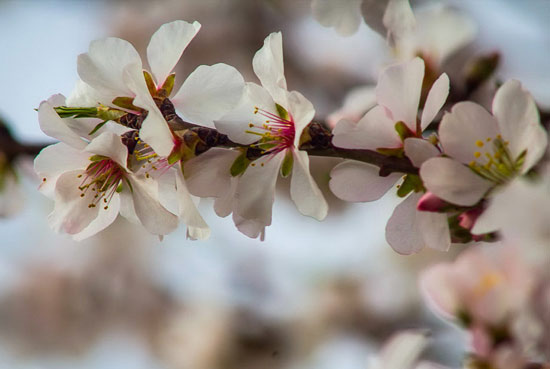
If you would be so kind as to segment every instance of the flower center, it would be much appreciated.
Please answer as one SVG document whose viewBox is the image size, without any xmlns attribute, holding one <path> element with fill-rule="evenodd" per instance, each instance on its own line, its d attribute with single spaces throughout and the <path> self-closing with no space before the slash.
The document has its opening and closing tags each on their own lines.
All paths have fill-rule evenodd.
<svg viewBox="0 0 550 369">
<path fill-rule="evenodd" d="M 139 169 L 137 170 L 137 174 L 145 175 L 146 179 L 151 177 L 157 178 L 163 175 L 174 164 L 169 164 L 167 158 L 159 156 L 149 145 L 142 141 L 137 136 L 135 137 L 136 143 L 136 147 L 133 153 L 134 157 L 139 165 Z"/>
<path fill-rule="evenodd" d="M 521 154 L 517 159 L 512 158 L 511 154 L 508 148 L 509 142 L 503 140 L 499 134 L 495 139 L 488 138 L 484 141 L 478 139 L 474 144 L 480 149 L 473 152 L 475 159 L 469 163 L 469 167 L 476 173 L 482 177 L 498 184 L 505 183 L 517 175 L 523 164 L 525 153 Z"/>
<path fill-rule="evenodd" d="M 110 202 L 115 193 L 121 190 L 121 183 L 124 178 L 125 172 L 117 163 L 110 159 L 99 155 L 95 155 L 90 158 L 91 162 L 86 169 L 84 173 L 78 175 L 79 178 L 85 176 L 79 187 L 81 197 L 85 197 L 88 191 L 93 191 L 95 193 L 88 207 L 91 208 L 95 207 L 103 200 L 105 210 L 107 210 Z"/>
<path fill-rule="evenodd" d="M 495 271 L 489 271 L 482 275 L 477 285 L 474 290 L 475 295 L 478 297 L 483 297 L 492 290 L 503 282 L 503 277 L 499 272 Z"/>
<path fill-rule="evenodd" d="M 261 125 L 250 123 L 248 127 L 256 129 L 254 130 L 247 130 L 246 132 L 260 137 L 259 141 L 252 145 L 251 146 L 261 149 L 261 154 L 269 154 L 273 155 L 293 146 L 295 137 L 295 126 L 292 117 L 284 108 L 277 106 L 279 114 L 274 114 L 262 109 L 255 107 L 254 114 L 258 114 L 266 118 L 265 122 Z"/>
</svg>

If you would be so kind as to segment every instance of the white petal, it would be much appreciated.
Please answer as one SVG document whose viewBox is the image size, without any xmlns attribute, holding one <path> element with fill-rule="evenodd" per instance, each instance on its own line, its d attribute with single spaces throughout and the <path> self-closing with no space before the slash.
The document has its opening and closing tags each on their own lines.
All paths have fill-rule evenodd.
<svg viewBox="0 0 550 369">
<path fill-rule="evenodd" d="M 212 148 L 206 152 L 186 162 L 184 169 L 187 187 L 193 195 L 201 197 L 221 197 L 229 190 L 232 179 L 230 169 L 233 163 L 241 153 L 239 151 L 219 148 Z"/>
<path fill-rule="evenodd" d="M 382 106 L 376 106 L 368 112 L 365 115 L 359 122 L 355 123 L 345 120 L 339 122 L 333 131 L 333 144 L 338 147 L 357 149 L 366 149 L 375 150 L 378 148 L 398 148 L 403 145 L 395 129 L 395 122 L 387 117 Z"/>
<path fill-rule="evenodd" d="M 229 186 L 225 191 L 223 195 L 215 199 L 214 206 L 214 210 L 217 215 L 221 217 L 225 217 L 232 213 L 235 201 L 235 199 L 238 183 L 238 177 L 232 177 Z"/>
<path fill-rule="evenodd" d="M 361 202 L 378 200 L 381 197 L 401 178 L 401 174 L 393 173 L 386 177 L 379 176 L 379 168 L 369 164 L 356 161 L 346 161 L 333 168 L 330 174 L 331 178 L 329 185 L 332 192 L 339 198 L 345 201 Z"/>
<path fill-rule="evenodd" d="M 234 213 L 233 216 L 233 220 L 238 230 L 242 233 L 251 238 L 259 238 L 263 241 L 265 234 L 265 229 L 266 225 L 259 221 L 255 220 L 248 220 L 241 217 Z"/>
<path fill-rule="evenodd" d="M 416 132 L 416 122 L 421 91 L 424 74 L 424 61 L 418 57 L 410 61 L 392 65 L 384 69 L 380 76 L 376 90 L 378 104 L 383 105 L 389 112 L 394 122 L 402 121 L 414 132 Z"/>
<path fill-rule="evenodd" d="M 424 131 L 428 125 L 432 122 L 444 104 L 448 96 L 450 87 L 449 78 L 444 72 L 434 83 L 431 88 L 428 94 L 424 107 L 422 114 L 421 121 L 421 130 Z"/>
<path fill-rule="evenodd" d="M 142 65 L 139 55 L 133 46 L 127 41 L 117 38 L 105 38 L 107 39 L 93 41 L 90 45 L 88 53 L 79 55 L 77 66 L 79 77 L 86 83 L 101 93 L 113 96 L 131 96 L 131 92 L 126 85 L 123 78 L 123 72 L 126 66 L 130 64 L 138 64 L 141 71 Z"/>
<path fill-rule="evenodd" d="M 281 163 L 286 153 L 282 152 L 274 156 L 263 157 L 253 162 L 247 169 L 241 177 L 237 189 L 237 202 L 235 212 L 238 216 L 248 220 L 254 220 L 265 226 L 271 225 L 272 213 L 272 208 L 275 196 L 275 186 Z"/>
<path fill-rule="evenodd" d="M 408 0 L 389 0 L 383 18 L 383 23 L 387 30 L 389 40 L 392 43 L 409 33 L 412 32 L 416 24 L 415 18 Z"/>
<path fill-rule="evenodd" d="M 141 222 L 138 217 L 135 211 L 133 198 L 132 197 L 132 193 L 129 191 L 123 191 L 119 193 L 120 201 L 120 215 L 133 224 L 141 226 Z"/>
<path fill-rule="evenodd" d="M 151 179 L 139 179 L 133 176 L 128 177 L 132 187 L 132 198 L 135 211 L 137 216 L 147 231 L 153 234 L 160 235 L 164 235 L 169 233 L 176 229 L 178 224 L 178 218 L 163 207 L 158 200 L 158 191 L 156 182 Z M 130 189 L 124 188 L 123 192 Z"/>
<path fill-rule="evenodd" d="M 43 101 L 40 105 L 38 111 L 38 116 L 40 127 L 44 133 L 51 137 L 55 138 L 75 148 L 80 149 L 84 148 L 86 146 L 86 142 L 67 125 L 67 121 L 71 119 L 63 119 L 55 112 L 54 107 L 49 101 Z"/>
<path fill-rule="evenodd" d="M 157 182 L 158 186 L 159 201 L 163 207 L 164 207 L 172 213 L 176 215 L 180 215 L 179 204 L 179 198 L 176 185 L 176 172 L 178 169 L 173 167 L 169 169 L 161 175 L 155 178 Z"/>
<path fill-rule="evenodd" d="M 85 196 L 81 197 L 82 192 L 79 188 L 82 182 L 82 178 L 78 176 L 83 173 L 82 169 L 63 173 L 57 180 L 55 190 L 55 202 L 54 209 L 48 217 L 48 224 L 57 232 L 64 232 L 72 235 L 77 234 L 83 230 L 97 217 L 101 207 L 100 206 L 88 207 L 94 200 L 95 191 L 88 191 L 84 192 Z"/>
<path fill-rule="evenodd" d="M 294 160 L 291 181 L 291 186 L 290 191 L 291 197 L 300 212 L 304 215 L 310 216 L 318 220 L 323 220 L 326 216 L 328 212 L 328 205 L 323 195 L 310 173 L 309 168 L 309 158 L 306 151 L 294 150 Z"/>
<path fill-rule="evenodd" d="M 419 230 L 423 238 L 425 246 L 441 251 L 448 251 L 451 245 L 451 241 L 448 221 L 446 213 L 440 213 L 421 211 L 416 210 L 416 217 Z M 418 196 L 415 201 L 418 203 L 418 199 L 422 196 Z M 417 195 L 414 194 L 410 196 Z"/>
<path fill-rule="evenodd" d="M 376 104 L 375 86 L 369 85 L 363 86 L 357 87 L 349 91 L 346 95 L 342 107 L 336 111 L 330 114 L 327 118 L 327 122 L 330 127 L 334 128 L 337 122 L 343 119 L 347 119 L 356 122 L 369 110 L 373 108 Z"/>
<path fill-rule="evenodd" d="M 406 369 L 413 368 L 422 351 L 427 346 L 428 340 L 427 334 L 419 331 L 410 330 L 401 332 L 392 336 L 389 341 L 385 344 L 380 353 L 380 361 L 384 364 L 383 369 Z"/>
<path fill-rule="evenodd" d="M 87 227 L 77 234 L 76 233 L 73 237 L 74 240 L 79 241 L 83 240 L 92 236 L 103 230 L 113 223 L 117 217 L 119 213 L 121 200 L 119 194 L 114 194 L 109 203 L 107 209 L 103 208 L 99 209 L 98 215 Z"/>
<path fill-rule="evenodd" d="M 499 128 L 503 138 L 509 142 L 509 149 L 513 157 L 516 158 L 525 150 L 527 150 L 522 172 L 529 170 L 544 154 L 548 142 L 547 133 L 541 125 L 538 110 L 532 97 L 527 91 L 523 90 L 520 82 L 513 80 L 509 80 L 497 90 L 496 94 L 493 101 L 493 114 L 497 119 Z"/>
<path fill-rule="evenodd" d="M 447 201 L 458 205 L 469 206 L 476 204 L 494 184 L 482 178 L 473 172 L 467 167 L 456 161 L 448 158 L 432 158 L 425 162 L 420 169 L 420 174 L 426 188 L 440 198 Z"/>
<path fill-rule="evenodd" d="M 147 56 L 150 67 L 158 85 L 161 86 L 172 71 L 179 60 L 182 54 L 190 42 L 195 36 L 202 26 L 196 21 L 192 24 L 184 21 L 178 20 L 169 23 L 163 24 L 153 35 L 147 48 Z"/>
<path fill-rule="evenodd" d="M 404 140 L 404 150 L 406 155 L 411 161 L 415 167 L 420 168 L 423 163 L 430 158 L 439 156 L 440 152 L 433 144 L 426 140 L 418 138 L 411 137 Z"/>
<path fill-rule="evenodd" d="M 453 106 L 451 112 L 444 115 L 441 122 L 439 130 L 439 134 L 444 153 L 454 158 L 463 163 L 468 164 L 473 161 L 477 161 L 482 163 L 485 159 L 484 152 L 492 153 L 492 144 L 487 143 L 487 139 L 493 139 L 500 133 L 495 118 L 481 106 L 471 102 L 460 102 Z M 480 140 L 484 144 L 481 148 L 475 143 Z M 481 153 L 479 159 L 473 154 L 477 152 Z"/>
<path fill-rule="evenodd" d="M 76 83 L 74 88 L 69 96 L 66 101 L 61 104 L 73 107 L 90 107 L 97 106 L 101 103 L 107 105 L 111 102 L 110 98 L 112 94 L 104 95 L 99 92 L 86 83 L 79 79 Z"/>
<path fill-rule="evenodd" d="M 456 276 L 451 264 L 441 263 L 430 267 L 421 274 L 419 281 L 421 291 L 431 308 L 441 315 L 447 318 L 451 318 L 456 314 L 461 302 L 457 294 L 456 281 Z"/>
<path fill-rule="evenodd" d="M 171 100 L 176 108 L 181 112 L 182 119 L 194 123 L 210 127 L 214 127 L 214 120 L 217 120 L 235 108 L 241 99 L 244 87 L 244 80 L 240 73 L 233 67 L 222 63 L 211 66 L 201 65 L 189 75 L 178 92 Z"/>
<path fill-rule="evenodd" d="M 208 238 L 210 234 L 210 229 L 200 214 L 186 186 L 185 180 L 180 170 L 177 170 L 176 181 L 180 211 L 180 216 L 183 221 L 188 227 L 188 233 L 191 238 L 203 240 Z"/>
<path fill-rule="evenodd" d="M 174 145 L 172 133 L 166 121 L 151 96 L 148 90 L 142 73 L 141 66 L 136 64 L 131 64 L 124 69 L 124 81 L 133 92 L 135 94 L 134 105 L 147 110 L 148 114 L 146 118 L 143 122 L 140 131 L 140 138 L 152 147 L 155 152 L 160 156 L 168 156 L 171 152 Z"/>
<path fill-rule="evenodd" d="M 419 252 L 425 245 L 424 238 L 417 217 L 416 205 L 421 194 L 411 194 L 396 207 L 386 226 L 386 240 L 397 253 L 404 255 L 408 255 Z"/>
<path fill-rule="evenodd" d="M 326 27 L 334 27 L 339 34 L 343 36 L 349 36 L 353 34 L 358 30 L 362 20 L 361 13 L 361 6 L 362 0 L 343 0 L 339 1 L 329 0 L 313 0 L 311 4 L 313 16 L 321 24 Z"/>
<path fill-rule="evenodd" d="M 89 163 L 90 154 L 84 151 L 78 150 L 61 142 L 56 144 L 48 146 L 41 151 L 34 161 L 34 169 L 40 180 L 39 190 L 48 197 L 53 198 L 54 196 L 55 185 L 57 180 L 60 175 L 66 172 L 85 168 Z"/>
<path fill-rule="evenodd" d="M 312 120 L 315 114 L 313 104 L 300 93 L 295 91 L 288 94 L 288 106 L 287 108 L 291 115 L 294 122 L 295 128 L 295 135 L 294 146 L 299 147 L 300 140 L 302 133 L 304 129 Z"/>
<path fill-rule="evenodd" d="M 287 88 L 286 81 L 284 74 L 283 53 L 282 44 L 282 36 L 281 32 L 274 32 L 265 38 L 263 47 L 256 53 L 253 59 L 253 70 L 260 80 L 262 85 L 270 94 L 276 102 L 283 106 L 286 106 L 286 92 Z"/>
<path fill-rule="evenodd" d="M 248 145 L 259 140 L 259 135 L 251 134 L 246 131 L 255 131 L 255 129 L 250 127 L 250 123 L 261 127 L 265 123 L 266 117 L 261 114 L 261 111 L 255 114 L 254 113 L 257 107 L 271 113 L 277 114 L 277 110 L 274 102 L 270 94 L 265 89 L 258 85 L 253 83 L 246 83 L 243 96 L 237 107 L 230 112 L 214 122 L 217 129 L 222 133 L 228 135 L 232 141 L 243 144 Z"/>
<path fill-rule="evenodd" d="M 113 160 L 118 163 L 121 167 L 126 168 L 127 166 L 128 150 L 126 146 L 122 143 L 120 136 L 117 135 L 111 132 L 105 132 L 100 135 L 91 141 L 89 145 L 85 149 L 87 152 L 107 157 Z"/>
</svg>

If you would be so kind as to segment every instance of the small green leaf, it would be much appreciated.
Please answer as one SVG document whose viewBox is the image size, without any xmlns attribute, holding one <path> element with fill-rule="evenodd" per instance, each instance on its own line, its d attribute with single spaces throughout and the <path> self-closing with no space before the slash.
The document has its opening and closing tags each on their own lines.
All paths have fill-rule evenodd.
<svg viewBox="0 0 550 369">
<path fill-rule="evenodd" d="M 380 148 L 376 149 L 376 151 L 382 154 L 389 156 L 399 157 L 403 157 L 404 155 L 404 149 L 402 148 Z"/>
<path fill-rule="evenodd" d="M 90 157 L 89 160 L 93 162 L 97 162 L 105 159 L 105 156 L 99 155 L 94 155 Z"/>
<path fill-rule="evenodd" d="M 411 192 L 416 192 L 420 191 L 423 187 L 422 182 L 419 176 L 417 175 L 407 174 L 409 175 L 406 175 L 403 182 L 400 186 L 397 192 L 397 195 L 402 198 L 406 196 Z"/>
<path fill-rule="evenodd" d="M 405 123 L 401 121 L 400 121 L 395 124 L 395 129 L 397 132 L 402 141 L 403 141 L 407 138 L 415 136 L 413 132 L 409 129 Z"/>
<path fill-rule="evenodd" d="M 172 92 L 174 86 L 175 80 L 175 75 L 174 73 L 170 75 L 166 78 L 166 79 L 162 86 L 160 91 L 164 97 L 169 97 Z"/>
<path fill-rule="evenodd" d="M 281 118 L 285 120 L 289 120 L 289 114 L 288 112 L 285 108 L 280 105 L 276 103 L 276 107 L 278 112 L 278 114 Z"/>
<path fill-rule="evenodd" d="M 230 172 L 233 177 L 235 177 L 245 172 L 251 162 L 251 160 L 247 158 L 246 153 L 246 151 L 243 151 L 236 159 L 233 163 L 230 169 Z"/>
<path fill-rule="evenodd" d="M 181 160 L 182 156 L 182 154 L 181 150 L 173 150 L 167 158 L 168 163 L 171 165 Z"/>
<path fill-rule="evenodd" d="M 88 133 L 89 135 L 93 135 L 94 134 L 109 121 L 106 120 L 96 125 L 93 130 Z"/>
<path fill-rule="evenodd" d="M 98 116 L 98 108 L 94 107 L 72 107 L 60 106 L 54 108 L 57 114 L 62 118 L 68 118 L 72 117 L 79 118 L 94 118 Z"/>
<path fill-rule="evenodd" d="M 135 111 L 139 111 L 141 109 L 133 105 L 134 98 L 130 97 L 117 97 L 111 101 L 113 104 L 122 108 Z"/>
<path fill-rule="evenodd" d="M 151 95 L 151 96 L 155 96 L 157 92 L 156 86 L 150 73 L 146 71 L 143 71 L 143 72 L 147 87 Z"/>
<path fill-rule="evenodd" d="M 291 173 L 292 172 L 293 164 L 294 159 L 293 154 L 290 150 L 288 150 L 282 163 L 280 172 L 282 177 L 284 178 L 288 177 Z"/>
</svg>

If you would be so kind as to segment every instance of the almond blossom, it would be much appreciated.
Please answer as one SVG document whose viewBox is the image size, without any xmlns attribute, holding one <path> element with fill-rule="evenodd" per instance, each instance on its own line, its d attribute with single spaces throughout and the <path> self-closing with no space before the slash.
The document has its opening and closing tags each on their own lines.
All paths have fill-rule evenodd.
<svg viewBox="0 0 550 369">
<path fill-rule="evenodd" d="M 265 227 L 271 224 L 271 216 L 275 193 L 275 186 L 279 173 L 284 177 L 291 176 L 291 197 L 301 213 L 321 220 L 326 217 L 328 206 L 321 192 L 309 172 L 309 159 L 307 153 L 299 149 L 302 132 L 314 117 L 315 112 L 311 102 L 297 91 L 287 92 L 283 61 L 282 36 L 280 32 L 273 33 L 266 38 L 263 47 L 254 55 L 253 68 L 261 82 L 261 86 L 250 82 L 246 84 L 243 99 L 234 110 L 215 121 L 216 127 L 220 132 L 228 135 L 231 140 L 244 145 L 249 145 L 259 153 L 259 158 L 253 160 L 236 175 L 240 175 L 236 189 L 236 203 L 232 211 L 236 217 L 257 224 L 252 231 L 246 233 L 253 238 L 263 234 Z"/>
<path fill-rule="evenodd" d="M 439 136 L 443 152 L 448 156 L 429 159 L 421 167 L 420 174 L 427 189 L 440 198 L 454 204 L 465 206 L 475 205 L 495 187 L 509 183 L 516 177 L 524 174 L 534 166 L 545 152 L 547 145 L 547 135 L 540 123 L 539 115 L 533 99 L 530 94 L 523 89 L 518 81 L 510 80 L 500 87 L 493 100 L 492 115 L 482 107 L 472 102 L 462 102 L 455 105 L 450 112 L 444 115 L 439 128 Z"/>
<path fill-rule="evenodd" d="M 422 59 L 416 58 L 411 61 L 390 66 L 381 73 L 376 91 L 378 105 L 373 108 L 357 123 L 343 120 L 338 123 L 334 130 L 333 144 L 338 147 L 375 150 L 389 155 L 406 156 L 410 158 L 414 166 L 420 167 L 424 161 L 440 154 L 439 150 L 430 142 L 422 138 L 422 132 L 435 117 L 446 100 L 449 89 L 449 78 L 443 73 L 433 85 L 429 93 L 423 109 L 421 119 L 417 118 L 424 73 L 424 63 Z M 446 215 L 442 214 L 416 211 L 416 205 L 421 196 L 416 175 L 408 174 L 401 186 L 414 187 L 415 192 L 398 205 L 388 223 L 386 230 L 386 237 L 391 246 L 399 253 L 406 254 L 417 252 L 426 245 L 433 248 L 446 250 L 451 245 Z M 330 188 L 336 196 L 347 201 L 373 201 L 379 199 L 402 178 L 403 174 L 393 173 L 385 177 L 379 176 L 379 167 L 356 161 L 345 161 L 334 168 L 331 173 Z M 410 188 L 401 196 L 405 196 L 414 188 Z"/>
</svg>

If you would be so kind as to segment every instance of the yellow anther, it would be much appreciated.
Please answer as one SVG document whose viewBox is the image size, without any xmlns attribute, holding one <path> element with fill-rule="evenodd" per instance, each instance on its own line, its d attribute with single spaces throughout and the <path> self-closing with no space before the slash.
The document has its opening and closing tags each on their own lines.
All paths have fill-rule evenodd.
<svg viewBox="0 0 550 369">
<path fill-rule="evenodd" d="M 81 178 L 82 176 L 82 174 L 80 174 L 76 176 L 78 177 L 76 178 Z M 47 178 L 42 179 L 45 181 L 46 179 Z"/>
<path fill-rule="evenodd" d="M 252 128 L 254 127 L 254 124 L 253 123 L 249 123 L 249 127 Z"/>
<path fill-rule="evenodd" d="M 475 146 L 482 147 L 484 146 L 484 144 L 481 140 L 477 140 L 475 144 L 477 145 Z"/>
<path fill-rule="evenodd" d="M 264 167 L 264 163 L 262 161 L 261 166 L 262 167 Z"/>
<path fill-rule="evenodd" d="M 104 209 L 107 210 L 108 208 L 108 206 L 105 206 Z"/>
<path fill-rule="evenodd" d="M 486 140 L 488 142 L 490 142 L 492 140 L 489 136 Z"/>
<path fill-rule="evenodd" d="M 256 164 L 255 163 L 251 163 L 251 165 L 253 168 Z"/>
<path fill-rule="evenodd" d="M 474 155 L 477 159 L 478 158 L 481 156 L 481 153 L 477 151 L 475 153 L 474 151 Z"/>
<path fill-rule="evenodd" d="M 469 164 L 470 167 L 475 167 L 476 165 L 475 161 L 471 161 Z"/>
</svg>

